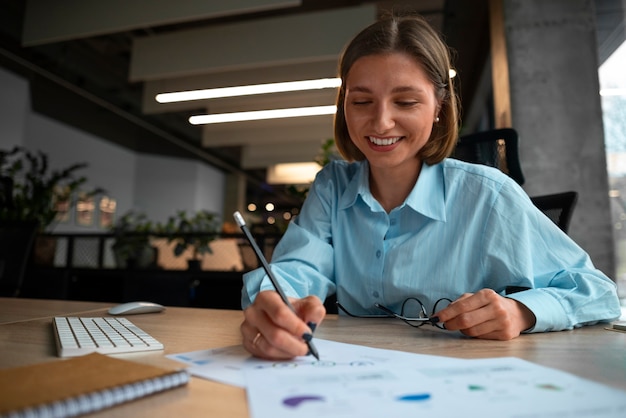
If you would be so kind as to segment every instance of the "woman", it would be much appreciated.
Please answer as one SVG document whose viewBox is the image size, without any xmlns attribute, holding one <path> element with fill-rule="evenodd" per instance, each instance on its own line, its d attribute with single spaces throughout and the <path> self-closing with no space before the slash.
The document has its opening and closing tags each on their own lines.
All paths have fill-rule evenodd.
<svg viewBox="0 0 626 418">
<path fill-rule="evenodd" d="M 246 275 L 242 301 L 245 319 L 241 326 L 244 347 L 254 355 L 270 359 L 284 359 L 307 354 L 306 342 L 325 314 L 322 300 L 334 292 L 344 310 L 355 316 L 382 314 L 376 303 L 399 313 L 404 302 L 418 299 L 433 313 L 429 322 L 477 338 L 505 340 L 517 337 L 520 333 L 567 329 L 619 317 L 620 312 L 615 283 L 594 267 L 587 254 L 545 217 L 516 183 L 496 169 L 449 159 L 458 135 L 458 112 L 448 48 L 424 20 L 416 17 L 392 17 L 378 21 L 362 31 L 349 43 L 339 64 L 342 85 L 338 94 L 335 133 L 337 147 L 347 161 L 329 163 L 318 175 L 298 217 L 291 224 L 275 250 L 271 266 L 294 305 L 295 315 L 284 305 L 260 269 Z M 446 308 L 437 303 L 442 300 L 453 300 Z M 507 294 L 511 287 L 523 291 Z"/>
</svg>

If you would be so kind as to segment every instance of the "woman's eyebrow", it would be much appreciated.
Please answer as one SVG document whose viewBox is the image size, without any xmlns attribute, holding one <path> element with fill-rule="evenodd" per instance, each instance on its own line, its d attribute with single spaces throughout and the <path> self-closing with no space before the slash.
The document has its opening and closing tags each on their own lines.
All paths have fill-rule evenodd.
<svg viewBox="0 0 626 418">
<path fill-rule="evenodd" d="M 392 89 L 392 92 L 395 93 L 412 92 L 421 94 L 426 92 L 426 90 L 422 88 L 413 86 L 399 86 Z"/>
<path fill-rule="evenodd" d="M 364 86 L 356 86 L 352 87 L 348 86 L 347 89 L 347 90 L 355 92 L 371 93 L 372 91 L 372 90 Z"/>
<path fill-rule="evenodd" d="M 400 86 L 392 88 L 392 93 L 396 93 L 413 92 L 417 93 L 422 94 L 426 92 L 426 90 L 422 88 L 413 86 Z M 361 86 L 356 85 L 358 86 L 347 87 L 347 90 L 354 92 L 372 93 L 372 91 L 369 87 Z"/>
</svg>

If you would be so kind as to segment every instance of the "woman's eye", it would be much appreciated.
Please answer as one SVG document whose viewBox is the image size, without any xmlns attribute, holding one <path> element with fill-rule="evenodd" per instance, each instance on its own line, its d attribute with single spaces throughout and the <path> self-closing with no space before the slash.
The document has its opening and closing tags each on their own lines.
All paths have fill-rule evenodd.
<svg viewBox="0 0 626 418">
<path fill-rule="evenodd" d="M 415 105 L 419 102 L 415 101 L 400 101 L 396 102 L 398 106 L 405 107 L 410 107 Z"/>
<path fill-rule="evenodd" d="M 354 100 L 352 103 L 355 105 L 363 105 L 371 103 L 371 101 L 367 100 Z"/>
</svg>

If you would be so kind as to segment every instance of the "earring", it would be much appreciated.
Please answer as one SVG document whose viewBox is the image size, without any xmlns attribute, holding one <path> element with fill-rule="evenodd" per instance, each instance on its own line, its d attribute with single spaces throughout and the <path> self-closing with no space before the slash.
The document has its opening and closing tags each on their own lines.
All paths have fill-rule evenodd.
<svg viewBox="0 0 626 418">
<path fill-rule="evenodd" d="M 437 116 L 435 119 L 435 122 L 439 122 L 440 120 L 441 119 Z"/>
</svg>

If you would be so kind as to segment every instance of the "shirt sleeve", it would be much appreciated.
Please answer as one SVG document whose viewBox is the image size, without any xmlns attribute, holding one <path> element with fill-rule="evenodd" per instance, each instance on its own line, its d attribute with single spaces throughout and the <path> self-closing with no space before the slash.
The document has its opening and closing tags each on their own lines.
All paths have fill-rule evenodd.
<svg viewBox="0 0 626 418">
<path fill-rule="evenodd" d="M 530 289 L 506 296 L 522 303 L 532 311 L 536 318 L 535 326 L 525 332 L 537 332 L 566 330 L 603 321 L 610 321 L 619 318 L 621 311 L 615 283 L 594 266 L 587 253 L 538 209 L 532 203 L 525 193 L 518 187 L 505 183 L 494 204 L 485 229 L 484 250 L 485 269 L 494 281 L 511 280 L 507 285 L 522 286 Z"/>
<path fill-rule="evenodd" d="M 330 197 L 334 189 L 333 181 L 325 172 L 317 177 L 310 190 L 299 215 L 289 223 L 287 230 L 275 248 L 270 266 L 274 275 L 281 285 L 285 294 L 289 297 L 301 298 L 310 295 L 317 295 L 323 302 L 329 294 L 335 293 L 336 288 L 333 280 L 334 266 L 334 252 L 331 236 L 331 211 L 333 206 Z M 244 275 L 244 285 L 242 291 L 242 308 L 244 309 L 253 302 L 258 292 L 266 290 L 273 290 L 272 284 L 261 267 Z"/>
</svg>

